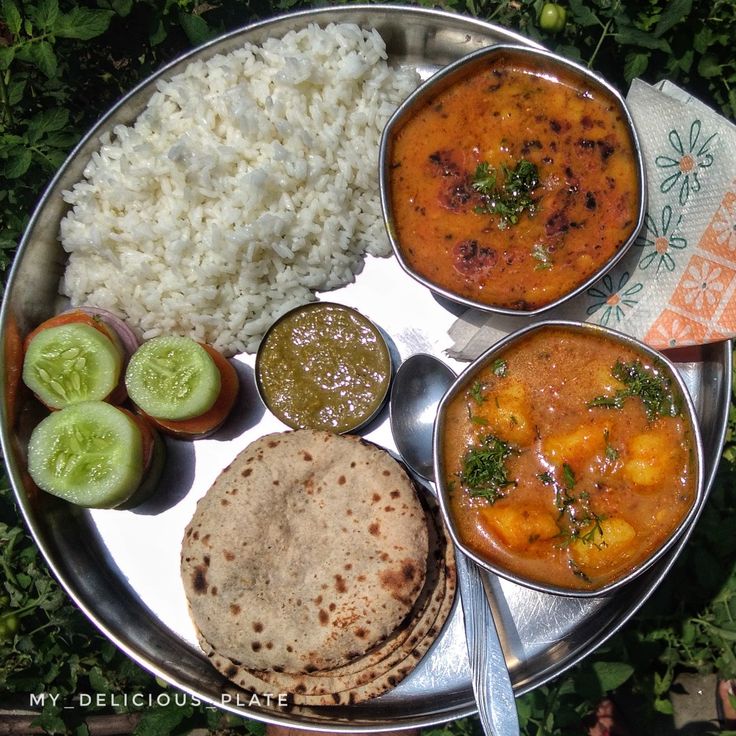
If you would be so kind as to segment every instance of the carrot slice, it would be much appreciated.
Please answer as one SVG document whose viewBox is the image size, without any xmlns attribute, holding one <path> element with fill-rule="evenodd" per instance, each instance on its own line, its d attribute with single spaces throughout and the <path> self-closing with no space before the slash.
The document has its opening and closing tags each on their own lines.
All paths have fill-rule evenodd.
<svg viewBox="0 0 736 736">
<path fill-rule="evenodd" d="M 96 329 L 117 344 L 118 344 L 116 336 L 111 331 L 102 321 L 91 316 L 80 310 L 70 310 L 50 318 L 39 325 L 26 336 L 23 346 L 25 351 L 33 338 L 40 332 L 48 328 L 77 323 L 84 323 Z"/>
<path fill-rule="evenodd" d="M 145 417 L 135 413 L 123 407 L 117 407 L 133 420 L 141 433 L 142 443 L 142 454 L 144 471 L 148 466 L 152 458 L 155 441 L 154 432 L 149 422 Z"/>
<path fill-rule="evenodd" d="M 156 491 L 165 465 L 166 453 L 165 447 L 160 435 L 146 416 L 141 413 L 136 413 L 123 407 L 117 407 L 134 420 L 141 433 L 143 452 L 143 477 L 138 487 L 131 496 L 115 508 L 121 510 L 127 510 L 137 507 L 150 498 Z"/>
<path fill-rule="evenodd" d="M 5 398 L 9 427 L 14 427 L 17 418 L 18 404 L 18 396 L 20 388 L 23 363 L 23 343 L 15 317 L 11 315 L 6 326 L 4 345 L 4 356 L 6 387 Z"/>
<path fill-rule="evenodd" d="M 220 352 L 205 343 L 200 343 L 213 359 L 221 377 L 221 385 L 220 392 L 213 406 L 206 412 L 199 416 L 184 420 L 164 420 L 146 415 L 152 423 L 162 431 L 172 436 L 184 439 L 195 439 L 204 437 L 214 432 L 222 425 L 234 406 L 239 390 L 239 383 L 236 370 L 224 357 Z"/>
</svg>

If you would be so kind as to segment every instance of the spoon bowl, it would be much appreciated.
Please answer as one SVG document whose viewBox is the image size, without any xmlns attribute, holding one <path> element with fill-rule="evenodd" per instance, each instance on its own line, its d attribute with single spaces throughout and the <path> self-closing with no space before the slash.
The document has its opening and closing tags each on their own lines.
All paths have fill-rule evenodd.
<svg viewBox="0 0 736 736">
<path fill-rule="evenodd" d="M 480 721 L 486 736 L 517 736 L 520 732 L 513 688 L 496 626 L 478 566 L 455 545 L 455 557 L 472 683 Z M 429 354 L 415 354 L 402 363 L 397 371 L 390 396 L 390 423 L 395 444 L 405 463 L 416 474 L 430 481 L 434 481 L 433 437 L 435 420 L 441 400 L 455 380 L 455 373 L 440 360 Z"/>
<path fill-rule="evenodd" d="M 418 475 L 428 480 L 434 480 L 434 466 L 432 454 L 433 429 L 438 406 L 443 396 L 455 380 L 455 373 L 443 362 L 429 354 L 419 353 L 409 357 L 399 367 L 394 378 L 390 396 L 390 418 L 391 430 L 398 450 L 406 464 Z"/>
</svg>

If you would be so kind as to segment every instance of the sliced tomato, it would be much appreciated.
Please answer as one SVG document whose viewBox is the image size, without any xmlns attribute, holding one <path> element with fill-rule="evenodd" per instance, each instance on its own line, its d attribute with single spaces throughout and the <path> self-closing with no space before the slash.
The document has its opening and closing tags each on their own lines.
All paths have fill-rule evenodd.
<svg viewBox="0 0 736 736">
<path fill-rule="evenodd" d="M 219 351 L 208 345 L 200 343 L 213 359 L 221 377 L 221 385 L 220 392 L 213 406 L 204 414 L 185 420 L 168 420 L 158 419 L 144 414 L 158 429 L 167 434 L 182 439 L 198 439 L 208 436 L 218 429 L 225 421 L 233 408 L 239 392 L 239 382 L 236 370 L 232 365 Z"/>
</svg>

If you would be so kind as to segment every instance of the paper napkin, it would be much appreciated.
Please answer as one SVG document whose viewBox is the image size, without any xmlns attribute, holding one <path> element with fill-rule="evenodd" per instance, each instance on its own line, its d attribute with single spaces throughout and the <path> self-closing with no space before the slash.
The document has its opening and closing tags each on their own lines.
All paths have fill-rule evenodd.
<svg viewBox="0 0 736 736">
<path fill-rule="evenodd" d="M 736 126 L 669 81 L 653 87 L 636 78 L 631 86 L 626 99 L 640 138 L 647 172 L 648 201 L 645 225 L 631 249 L 615 267 L 576 299 L 533 318 L 511 318 L 468 309 L 449 329 L 453 344 L 447 355 L 462 360 L 472 360 L 502 336 L 531 322 L 552 319 L 575 319 L 606 326 L 631 335 L 658 349 L 704 344 L 736 336 Z"/>
</svg>

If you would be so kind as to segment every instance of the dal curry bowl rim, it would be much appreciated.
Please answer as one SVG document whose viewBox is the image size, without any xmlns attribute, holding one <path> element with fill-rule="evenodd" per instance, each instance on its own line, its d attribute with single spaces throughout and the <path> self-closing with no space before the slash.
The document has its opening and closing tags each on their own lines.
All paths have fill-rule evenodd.
<svg viewBox="0 0 736 736">
<path fill-rule="evenodd" d="M 377 344 L 387 361 L 388 367 L 384 390 L 376 395 L 376 404 L 374 409 L 357 423 L 343 430 L 332 430 L 339 434 L 352 433 L 363 429 L 379 416 L 388 401 L 396 361 L 394 356 L 390 339 L 385 332 L 374 320 L 367 316 L 358 308 L 337 302 L 324 300 L 318 300 L 300 304 L 289 309 L 274 320 L 266 330 L 256 352 L 254 367 L 254 380 L 258 396 L 265 409 L 286 426 L 294 430 L 304 428 L 296 422 L 292 422 L 280 412 L 276 410 L 269 398 L 268 390 L 264 386 L 262 371 L 263 351 L 269 337 L 278 326 L 286 321 L 297 313 L 321 307 L 329 307 L 342 310 L 355 316 L 371 328 L 377 338 Z"/>
<path fill-rule="evenodd" d="M 449 534 L 457 548 L 486 571 L 525 587 L 544 593 L 583 598 L 603 596 L 613 592 L 648 570 L 667 553 L 696 521 L 699 516 L 707 496 L 704 474 L 704 448 L 695 406 L 686 384 L 674 364 L 666 355 L 631 336 L 608 327 L 578 321 L 557 319 L 539 321 L 508 334 L 492 345 L 462 371 L 444 395 L 438 407 L 433 430 L 433 458 L 436 490 L 442 515 Z M 604 337 L 632 349 L 657 362 L 672 380 L 678 397 L 681 401 L 682 414 L 692 437 L 691 463 L 695 480 L 692 504 L 670 535 L 640 563 L 623 575 L 597 587 L 585 588 L 568 588 L 525 577 L 499 564 L 489 561 L 473 550 L 460 538 L 449 502 L 449 487 L 444 478 L 444 462 L 442 458 L 442 441 L 447 407 L 454 397 L 467 387 L 479 370 L 493 361 L 503 352 L 534 332 L 556 328 Z"/>
<path fill-rule="evenodd" d="M 632 247 L 645 223 L 647 204 L 647 177 L 641 141 L 632 116 L 624 98 L 619 91 L 602 76 L 578 63 L 544 48 L 528 47 L 513 43 L 497 43 L 474 51 L 443 67 L 425 80 L 406 98 L 390 117 L 383 130 L 379 150 L 379 194 L 384 225 L 394 256 L 404 271 L 435 294 L 458 304 L 490 313 L 523 317 L 536 316 L 555 308 L 581 294 L 614 267 Z M 503 53 L 511 53 L 538 60 L 544 60 L 595 85 L 609 95 L 619 108 L 631 141 L 638 187 L 635 222 L 627 239 L 605 263 L 580 284 L 548 303 L 532 309 L 525 310 L 480 302 L 437 284 L 417 272 L 405 258 L 402 245 L 399 241 L 391 199 L 390 164 L 394 135 L 423 102 L 473 73 L 476 68 L 492 57 Z"/>
</svg>

